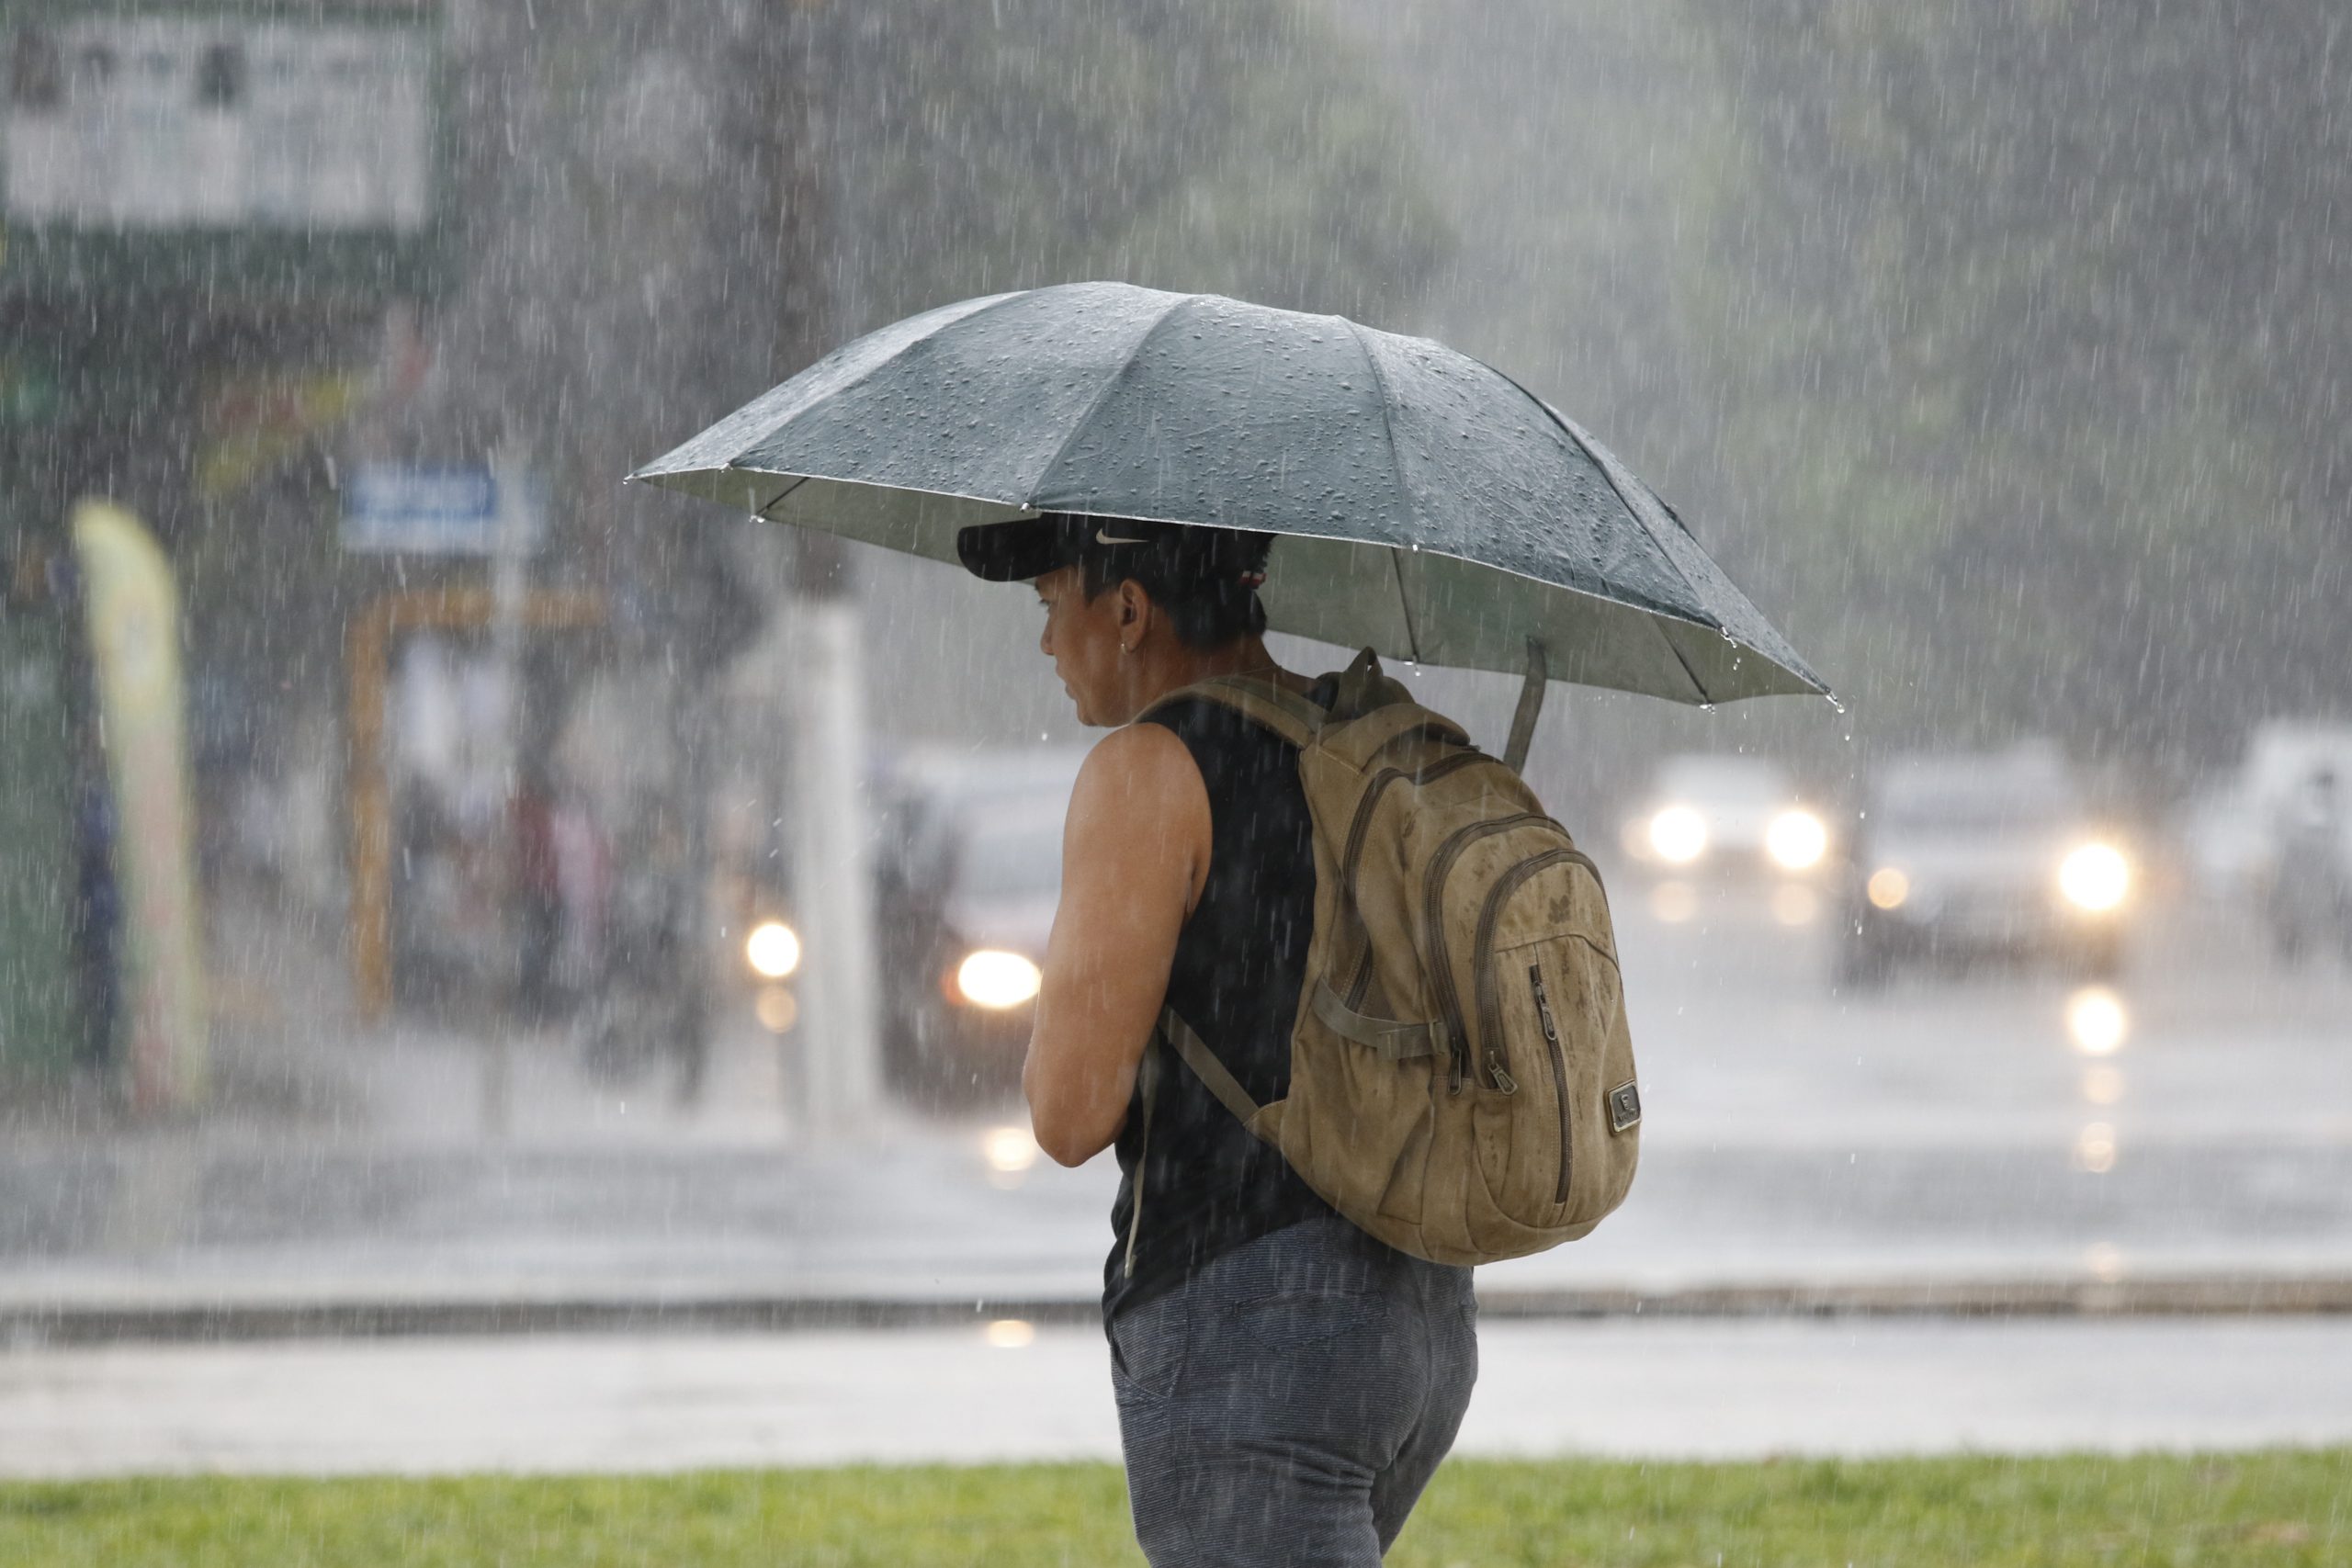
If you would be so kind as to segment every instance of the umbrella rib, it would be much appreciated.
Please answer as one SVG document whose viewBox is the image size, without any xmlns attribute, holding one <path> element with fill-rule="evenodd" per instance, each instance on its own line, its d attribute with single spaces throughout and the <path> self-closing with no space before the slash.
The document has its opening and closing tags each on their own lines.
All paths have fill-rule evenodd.
<svg viewBox="0 0 2352 1568">
<path fill-rule="evenodd" d="M 1704 685 L 1679 649 L 1666 632 L 1664 619 L 1653 614 L 1645 614 L 1643 618 L 1652 626 L 1683 671 L 1701 705 L 1708 705 L 1713 701 Z"/>
<path fill-rule="evenodd" d="M 1347 318 L 1339 318 L 1349 327 L 1363 355 L 1377 397 L 1385 437 L 1390 455 L 1392 470 L 1397 490 L 1413 513 L 1406 519 L 1409 537 L 1418 524 L 1418 509 L 1413 506 L 1412 493 L 1407 485 L 1396 440 L 1389 403 L 1389 389 L 1374 355 L 1363 327 Z"/>
<path fill-rule="evenodd" d="M 1023 506 L 1035 511 L 1038 487 L 1059 467 L 1068 451 L 1124 381 L 1138 356 L 1178 311 L 1200 297 L 1193 295 L 1176 295 L 1168 309 L 1148 327 L 1082 413 L 1073 423 L 1046 463 L 1040 468 L 1023 502 Z"/>
<path fill-rule="evenodd" d="M 1402 563 L 1405 552 L 1393 546 L 1390 550 L 1393 575 L 1398 591 L 1400 611 L 1413 663 L 1422 662 L 1410 600 L 1402 575 Z"/>
<path fill-rule="evenodd" d="M 861 380 L 897 362 L 918 345 L 927 342 L 945 329 L 992 312 L 1036 292 L 1033 289 L 1019 289 L 988 297 L 979 301 L 961 301 L 956 303 L 971 304 L 975 307 L 949 320 L 939 321 L 899 345 L 885 357 L 867 368 L 860 377 Z M 756 403 L 773 396 L 819 367 L 844 353 L 852 344 L 822 355 L 753 402 Z M 649 476 L 647 471 L 685 448 L 677 447 L 627 476 L 630 479 Z M 718 467 L 731 470 L 740 467 L 732 457 L 721 457 Z M 725 424 L 747 412 L 751 405 L 747 405 L 719 423 Z M 684 445 L 690 446 L 710 435 L 716 425 Z M 780 471 L 752 468 L 743 471 L 763 473 Z M 772 424 L 768 430 L 772 435 L 776 426 Z M 942 311 L 954 307 L 939 307 Z M 739 442 L 736 450 L 743 450 Z M 789 416 L 783 423 L 789 423 Z"/>
<path fill-rule="evenodd" d="M 1639 525 L 1643 522 L 1642 514 L 1619 485 L 1608 464 L 1603 462 L 1577 431 L 1544 400 L 1538 397 L 1509 374 L 1488 365 L 1487 368 L 1536 405 L 1599 472 L 1632 518 Z M 1693 604 L 1703 604 L 1706 597 L 1665 548 L 1658 551 L 1661 562 L 1680 581 Z M 1690 530 L 1676 514 L 1673 521 L 1690 536 Z"/>
<path fill-rule="evenodd" d="M 1338 318 L 1350 329 L 1363 355 L 1375 391 L 1396 491 L 1404 499 L 1409 513 L 1405 519 L 1408 538 L 1418 528 L 1418 512 L 1402 469 L 1390 410 L 1388 387 L 1363 327 L 1348 318 Z M 1414 663 L 1422 661 L 1408 594 L 1402 576 L 1402 552 L 1391 546 L 1392 570 L 1398 589 L 1400 610 Z"/>
<path fill-rule="evenodd" d="M 799 488 L 809 480 L 810 475 L 788 476 L 792 481 L 767 502 L 758 509 L 754 515 L 765 520 L 772 520 L 773 509 Z M 737 470 L 755 473 L 761 470 Z"/>
</svg>

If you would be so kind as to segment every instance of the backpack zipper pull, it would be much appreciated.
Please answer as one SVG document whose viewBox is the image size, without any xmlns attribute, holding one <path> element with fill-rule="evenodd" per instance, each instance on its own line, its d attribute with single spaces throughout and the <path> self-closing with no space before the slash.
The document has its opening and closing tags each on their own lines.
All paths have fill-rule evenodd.
<svg viewBox="0 0 2352 1568">
<path fill-rule="evenodd" d="M 1487 1072 L 1493 1087 L 1498 1091 L 1506 1095 L 1514 1094 L 1519 1087 L 1499 1058 L 1490 1055 L 1487 1064 Z"/>
</svg>

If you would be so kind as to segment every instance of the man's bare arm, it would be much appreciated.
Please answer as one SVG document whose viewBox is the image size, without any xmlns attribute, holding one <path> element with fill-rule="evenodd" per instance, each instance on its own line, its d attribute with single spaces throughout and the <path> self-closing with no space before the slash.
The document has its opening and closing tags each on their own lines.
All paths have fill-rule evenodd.
<svg viewBox="0 0 2352 1568">
<path fill-rule="evenodd" d="M 1204 784 L 1184 743 L 1161 725 L 1140 723 L 1110 735 L 1091 752 L 1075 787 L 1065 829 L 1062 890 L 1047 952 L 1023 1082 L 1038 1143 L 1049 1156 L 1067 1167 L 1081 1164 L 1115 1140 L 1124 1121 L 1139 1063 L 1161 1008 L 1181 930 L 1206 876 L 1211 817 Z"/>
</svg>

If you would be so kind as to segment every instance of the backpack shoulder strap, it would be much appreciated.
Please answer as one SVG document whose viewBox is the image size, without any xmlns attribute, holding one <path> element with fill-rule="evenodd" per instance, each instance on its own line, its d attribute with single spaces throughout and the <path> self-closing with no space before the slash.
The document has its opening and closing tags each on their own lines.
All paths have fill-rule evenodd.
<svg viewBox="0 0 2352 1568">
<path fill-rule="evenodd" d="M 1175 1048 L 1177 1055 L 1245 1128 L 1263 1140 L 1265 1134 L 1256 1121 L 1261 1109 L 1201 1037 L 1170 1008 L 1165 1008 L 1158 1023 L 1160 1033 Z"/>
<path fill-rule="evenodd" d="M 1323 707 L 1275 682 L 1246 676 L 1216 676 L 1171 692 L 1148 708 L 1144 716 L 1177 701 L 1194 698 L 1216 702 L 1275 733 L 1293 745 L 1305 750 L 1320 731 L 1329 716 Z"/>
</svg>

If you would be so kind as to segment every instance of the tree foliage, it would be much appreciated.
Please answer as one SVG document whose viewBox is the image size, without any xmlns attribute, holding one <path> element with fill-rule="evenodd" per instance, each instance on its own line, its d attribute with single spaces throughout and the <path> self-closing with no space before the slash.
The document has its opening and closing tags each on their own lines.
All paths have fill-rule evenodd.
<svg viewBox="0 0 2352 1568">
<path fill-rule="evenodd" d="M 2210 6 L 1999 0 L 1956 8 L 1871 0 L 1693 0 L 1734 90 L 1715 254 L 1745 257 L 1745 268 L 1713 268 L 1692 289 L 1726 343 L 1726 462 L 1756 484 L 1796 557 L 1822 567 L 1796 584 L 1844 645 L 1821 651 L 1882 714 L 1922 729 L 2087 728 L 2134 752 L 2226 750 L 2252 712 L 2346 704 L 2352 687 L 2332 646 L 2352 558 L 2345 514 L 2352 446 L 2344 420 L 2352 353 L 2345 304 L 2352 275 L 2352 22 L 2325 0 L 2242 0 Z"/>
<path fill-rule="evenodd" d="M 1102 276 L 1170 288 L 1217 291 L 1290 308 L 1370 314 L 1411 294 L 1444 250 L 1445 229 L 1424 188 L 1411 140 L 1355 50 L 1296 0 L 1129 0 L 1076 8 L 1044 0 L 899 0 L 863 10 L 848 30 L 836 128 L 845 250 L 838 259 L 849 314 L 860 327 L 962 296 Z"/>
</svg>

